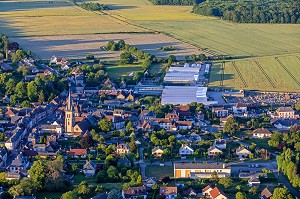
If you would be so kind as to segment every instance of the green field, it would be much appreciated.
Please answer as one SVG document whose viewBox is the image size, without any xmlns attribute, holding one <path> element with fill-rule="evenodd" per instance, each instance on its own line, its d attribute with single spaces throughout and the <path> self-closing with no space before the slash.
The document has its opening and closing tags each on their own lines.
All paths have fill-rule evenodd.
<svg viewBox="0 0 300 199">
<path fill-rule="evenodd" d="M 146 176 L 149 177 L 156 177 L 154 178 L 158 179 L 162 178 L 166 176 L 172 177 L 174 176 L 173 171 L 173 167 L 169 166 L 165 166 L 163 167 L 156 165 L 148 165 L 146 168 Z"/>
<path fill-rule="evenodd" d="M 142 66 L 139 64 L 130 64 L 128 65 L 118 65 L 108 66 L 107 69 L 106 69 L 109 76 L 109 77 L 113 78 L 117 78 L 129 76 L 131 72 L 142 72 L 143 70 Z"/>
<path fill-rule="evenodd" d="M 222 67 L 222 63 L 215 63 L 212 68 L 211 73 L 209 86 L 214 87 L 232 89 L 262 90 L 265 91 L 291 91 L 300 92 L 300 61 L 299 56 L 292 55 L 290 56 L 263 57 L 226 62 L 224 67 Z"/>
</svg>

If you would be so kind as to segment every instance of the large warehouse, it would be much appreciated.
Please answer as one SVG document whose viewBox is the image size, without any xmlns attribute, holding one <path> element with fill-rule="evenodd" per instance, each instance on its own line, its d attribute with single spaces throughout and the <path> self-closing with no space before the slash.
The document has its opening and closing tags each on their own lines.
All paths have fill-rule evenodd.
<svg viewBox="0 0 300 199">
<path fill-rule="evenodd" d="M 206 105 L 213 103 L 214 102 L 209 102 L 207 98 L 207 87 L 187 86 L 165 86 L 162 93 L 162 102 L 161 100 L 162 105 L 168 104 L 179 105 L 185 105 L 189 104 L 193 102 L 202 103 Z"/>
<path fill-rule="evenodd" d="M 164 78 L 164 82 L 167 84 L 186 84 L 195 85 L 198 83 L 199 79 L 200 67 L 170 67 L 169 70 Z"/>
</svg>

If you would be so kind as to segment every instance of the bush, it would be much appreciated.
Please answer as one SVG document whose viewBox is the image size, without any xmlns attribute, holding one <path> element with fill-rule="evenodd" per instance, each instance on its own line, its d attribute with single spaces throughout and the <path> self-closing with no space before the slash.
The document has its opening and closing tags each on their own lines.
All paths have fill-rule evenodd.
<svg viewBox="0 0 300 199">
<path fill-rule="evenodd" d="M 94 55 L 92 54 L 88 54 L 86 57 L 86 59 L 91 60 L 95 59 Z"/>
</svg>

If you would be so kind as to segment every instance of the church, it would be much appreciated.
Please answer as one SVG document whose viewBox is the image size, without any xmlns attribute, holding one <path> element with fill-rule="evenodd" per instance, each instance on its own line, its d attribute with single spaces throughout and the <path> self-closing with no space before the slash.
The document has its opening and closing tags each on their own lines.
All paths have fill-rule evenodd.
<svg viewBox="0 0 300 199">
<path fill-rule="evenodd" d="M 66 136 L 71 137 L 76 137 L 81 136 L 86 132 L 88 131 L 90 127 L 97 124 L 97 119 L 83 110 L 83 105 L 73 101 L 72 96 L 71 89 L 69 89 L 69 93 L 67 98 L 65 110 L 64 128 L 64 132 Z"/>
</svg>

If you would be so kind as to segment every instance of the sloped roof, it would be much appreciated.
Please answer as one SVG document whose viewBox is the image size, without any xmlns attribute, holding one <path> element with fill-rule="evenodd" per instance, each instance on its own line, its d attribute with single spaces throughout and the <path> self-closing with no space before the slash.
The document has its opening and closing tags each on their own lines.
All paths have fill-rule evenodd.
<svg viewBox="0 0 300 199">
<path fill-rule="evenodd" d="M 267 188 L 269 187 L 266 187 L 261 193 L 261 197 L 263 197 L 265 199 L 269 199 L 272 195 L 271 191 Z"/>
<path fill-rule="evenodd" d="M 160 187 L 160 195 L 177 195 L 177 187 Z"/>
<path fill-rule="evenodd" d="M 253 130 L 253 134 L 272 134 L 268 129 L 264 128 L 260 128 Z"/>
<path fill-rule="evenodd" d="M 212 198 L 215 198 L 222 194 L 223 195 L 225 196 L 225 193 L 221 190 L 216 187 L 210 191 L 210 194 Z"/>
</svg>

